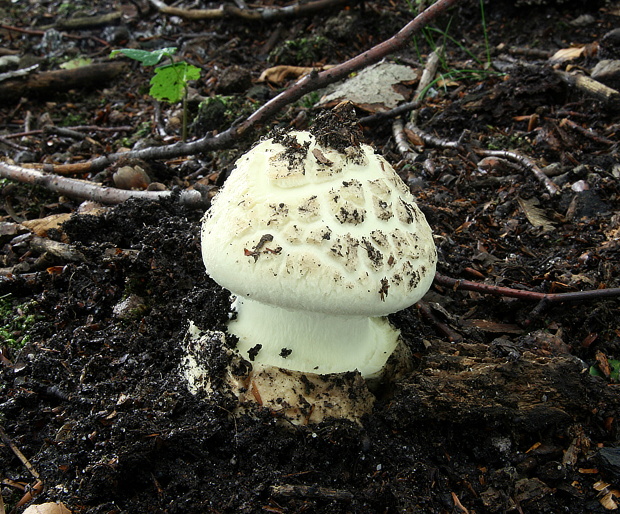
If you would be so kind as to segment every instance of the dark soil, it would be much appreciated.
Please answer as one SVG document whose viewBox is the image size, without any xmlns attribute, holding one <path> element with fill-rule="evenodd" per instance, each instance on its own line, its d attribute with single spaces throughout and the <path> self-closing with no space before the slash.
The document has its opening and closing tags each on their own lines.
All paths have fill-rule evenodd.
<svg viewBox="0 0 620 514">
<path fill-rule="evenodd" d="M 414 307 L 391 316 L 415 358 L 415 371 L 378 391 L 376 407 L 360 424 L 335 419 L 311 426 L 290 426 L 265 409 L 234 418 L 232 398 L 191 396 L 179 373 L 183 342 L 190 320 L 203 329 L 224 330 L 229 314 L 229 294 L 207 277 L 200 257 L 200 212 L 182 207 L 173 200 L 157 203 L 132 200 L 97 214 L 77 214 L 79 203 L 30 186 L 3 182 L 0 296 L 10 307 L 12 322 L 34 313 L 35 323 L 11 335 L 26 344 L 20 349 L 1 338 L 0 422 L 6 435 L 0 448 L 2 496 L 9 512 L 36 481 L 10 447 L 19 448 L 39 474 L 44 485 L 34 502 L 62 501 L 74 512 L 104 513 L 269 512 L 295 513 L 606 512 L 620 497 L 620 445 L 617 367 L 620 359 L 619 300 L 611 298 L 550 305 L 434 286 L 425 298 L 434 322 Z M 363 138 L 386 156 L 412 188 L 435 233 L 441 274 L 522 290 L 555 293 L 620 287 L 620 204 L 617 105 L 606 103 L 563 82 L 545 60 L 520 57 L 522 63 L 500 76 L 477 75 L 424 102 L 417 125 L 434 136 L 456 141 L 467 130 L 466 141 L 484 148 L 519 151 L 543 167 L 551 164 L 560 193 L 553 197 L 528 169 L 510 162 L 480 169 L 476 155 L 428 146 L 414 164 L 403 161 L 392 138 L 390 121 L 364 127 Z M 250 23 L 232 19 L 189 23 L 147 11 L 148 6 L 139 2 L 121 6 L 127 17 L 112 48 L 129 44 L 183 47 L 183 56 L 205 68 L 200 94 L 210 96 L 222 81 L 235 103 L 218 114 L 229 124 L 252 108 L 249 96 L 261 103 L 275 94 L 269 86 L 248 84 L 269 66 L 265 44 L 273 36 L 272 62 L 299 65 L 340 62 L 390 36 L 410 19 L 406 2 L 367 2 L 361 15 L 358 7 L 279 23 Z M 501 2 L 485 6 L 492 59 L 502 60 L 503 49 L 517 47 L 553 52 L 573 44 L 594 44 L 619 23 L 612 7 L 577 4 L 532 8 Z M 135 66 L 130 77 L 113 80 L 105 89 L 77 90 L 0 105 L 3 135 L 22 131 L 27 110 L 40 124 L 47 113 L 58 126 L 71 117 L 83 124 L 139 126 L 154 115 L 152 100 L 137 91 L 149 77 Z M 149 167 L 150 177 L 169 188 L 220 184 L 237 156 L 252 143 L 248 138 L 235 149 Z M 2 148 L 5 155 L 40 162 L 90 158 L 104 151 L 101 145 L 42 134 L 18 141 L 27 149 Z M 44 236 L 70 245 L 82 253 L 74 259 L 37 251 L 32 236 L 13 222 L 70 212 L 70 219 Z M 478 3 L 455 9 L 448 33 L 483 60 L 485 52 Z M 34 56 L 50 67 L 52 48 L 41 48 L 41 36 L 0 31 L 4 46 Z M 107 37 L 101 27 L 75 32 L 83 38 L 64 43 L 59 55 L 109 52 L 90 36 Z M 301 102 L 285 110 L 273 125 L 287 126 L 315 118 L 318 112 Z M 112 133 L 93 136 L 108 152 L 141 138 Z M 453 69 L 475 66 L 461 48 L 449 44 L 447 59 Z M 41 2 L 27 15 L 35 27 L 55 22 Z M 8 25 L 24 23 L 20 2 L 1 9 Z M 572 63 L 588 71 L 598 61 L 591 50 Z M 413 44 L 397 56 L 406 63 L 419 60 Z M 316 38 L 299 53 L 283 41 Z M 242 77 L 238 90 L 223 78 L 229 70 Z M 594 17 L 589 25 L 570 24 L 585 13 Z M 154 127 L 147 135 L 153 145 L 163 140 Z M 172 118 L 174 107 L 164 105 L 163 120 Z M 168 135 L 178 138 L 178 126 L 167 124 Z M 110 170 L 97 178 L 111 185 Z M 562 120 L 572 121 L 587 131 L 578 131 Z M 329 32 L 324 27 L 347 27 L 351 29 Z"/>
</svg>

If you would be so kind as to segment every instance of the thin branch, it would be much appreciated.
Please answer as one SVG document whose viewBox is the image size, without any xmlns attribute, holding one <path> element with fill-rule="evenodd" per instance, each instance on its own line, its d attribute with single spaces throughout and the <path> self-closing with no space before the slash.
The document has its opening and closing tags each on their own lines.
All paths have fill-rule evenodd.
<svg viewBox="0 0 620 514">
<path fill-rule="evenodd" d="M 444 48 L 441 45 L 429 55 L 414 96 L 414 101 L 421 101 L 427 88 L 433 82 L 439 63 L 439 57 Z M 405 159 L 413 162 L 419 154 L 410 144 L 405 133 L 404 122 L 400 119 L 396 119 L 393 124 L 392 129 L 396 144 L 398 150 Z M 414 123 L 417 116 L 417 108 L 411 112 L 411 119 Z"/>
<path fill-rule="evenodd" d="M 422 102 L 418 100 L 404 103 L 392 109 L 385 111 L 381 111 L 371 115 L 360 118 L 359 123 L 364 126 L 374 124 L 390 118 L 394 118 L 407 113 L 421 106 Z"/>
<path fill-rule="evenodd" d="M 464 336 L 462 336 L 453 330 L 445 323 L 439 320 L 432 311 L 429 305 L 425 301 L 421 301 L 416 304 L 416 306 L 421 314 L 421 315 L 434 324 L 437 329 L 447 337 L 450 342 L 462 342 Z"/>
<path fill-rule="evenodd" d="M 609 288 L 585 291 L 562 293 L 543 293 L 532 291 L 521 290 L 464 280 L 455 279 L 436 273 L 434 283 L 456 290 L 466 290 L 501 296 L 516 298 L 533 301 L 543 301 L 547 303 L 555 303 L 585 301 L 597 300 L 620 297 L 620 288 Z"/>
<path fill-rule="evenodd" d="M 423 141 L 427 144 L 438 148 L 451 149 L 455 149 L 459 150 L 463 148 L 461 141 L 452 141 L 437 137 L 421 129 L 417 126 L 412 123 L 407 123 L 407 129 L 411 131 Z"/>
<path fill-rule="evenodd" d="M 135 130 L 133 126 L 121 126 L 101 127 L 93 125 L 83 125 L 79 126 L 65 127 L 66 129 L 76 131 L 101 132 L 127 132 Z M 44 129 L 36 129 L 24 132 L 7 134 L 3 136 L 6 139 L 17 138 L 35 135 L 40 135 L 44 133 Z"/>
<path fill-rule="evenodd" d="M 406 135 L 404 131 L 404 125 L 403 120 L 399 118 L 394 121 L 392 125 L 392 131 L 396 145 L 397 149 L 404 159 L 413 162 L 419 154 L 412 148 L 407 139 Z"/>
<path fill-rule="evenodd" d="M 310 15 L 324 10 L 355 2 L 351 0 L 316 0 L 303 3 L 297 3 L 281 7 L 268 7 L 251 9 L 225 4 L 213 9 L 185 9 L 169 6 L 160 0 L 149 0 L 152 5 L 161 13 L 173 16 L 177 16 L 184 19 L 195 20 L 216 19 L 234 17 L 252 21 L 261 20 L 277 20 L 289 17 Z"/>
<path fill-rule="evenodd" d="M 488 150 L 477 148 L 471 148 L 478 155 L 488 157 L 499 157 L 516 163 L 525 169 L 531 171 L 538 180 L 543 183 L 548 192 L 552 195 L 558 194 L 560 190 L 558 186 L 546 175 L 542 171 L 533 160 L 517 152 L 502 150 L 498 151 L 494 150 Z M 410 122 L 406 127 L 413 132 L 424 141 L 428 144 L 440 148 L 452 148 L 462 151 L 465 147 L 462 141 L 462 137 L 457 141 L 451 141 L 436 137 L 424 131 Z"/>
<path fill-rule="evenodd" d="M 552 195 L 558 194 L 560 190 L 558 186 L 546 175 L 542 171 L 530 158 L 513 151 L 501 151 L 478 149 L 474 149 L 474 152 L 479 155 L 490 157 L 500 157 L 519 164 L 525 168 L 530 170 L 539 181 L 544 184 L 548 192 Z"/>
<path fill-rule="evenodd" d="M 209 195 L 196 190 L 170 191 L 142 191 L 126 190 L 103 186 L 89 181 L 74 179 L 0 162 L 0 177 L 18 181 L 24 183 L 42 186 L 50 190 L 66 196 L 82 200 L 89 200 L 104 204 L 112 205 L 121 203 L 131 198 L 145 199 L 155 201 L 167 198 L 174 198 L 181 204 L 191 208 L 208 208 L 210 201 Z"/>
<path fill-rule="evenodd" d="M 0 425 L 0 438 L 6 446 L 8 446 L 31 474 L 35 479 L 39 479 L 40 475 L 34 467 L 7 435 L 3 428 Z"/>
</svg>

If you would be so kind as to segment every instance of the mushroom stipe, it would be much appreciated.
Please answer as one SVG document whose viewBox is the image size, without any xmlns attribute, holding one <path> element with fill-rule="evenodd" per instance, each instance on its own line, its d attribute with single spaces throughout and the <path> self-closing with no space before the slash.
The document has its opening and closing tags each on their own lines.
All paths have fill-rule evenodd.
<svg viewBox="0 0 620 514">
<path fill-rule="evenodd" d="M 415 304 L 430 288 L 435 272 L 437 256 L 431 230 L 408 189 L 387 161 L 359 140 L 362 132 L 352 118 L 337 112 L 324 114 L 309 132 L 280 133 L 259 143 L 241 157 L 203 219 L 202 232 L 202 253 L 207 272 L 218 283 L 233 293 L 236 316 L 229 322 L 228 332 L 238 338 L 237 352 L 254 366 L 282 368 L 301 373 L 325 374 L 358 372 L 366 379 L 379 378 L 387 361 L 399 344 L 399 331 L 392 327 L 385 316 Z"/>
</svg>

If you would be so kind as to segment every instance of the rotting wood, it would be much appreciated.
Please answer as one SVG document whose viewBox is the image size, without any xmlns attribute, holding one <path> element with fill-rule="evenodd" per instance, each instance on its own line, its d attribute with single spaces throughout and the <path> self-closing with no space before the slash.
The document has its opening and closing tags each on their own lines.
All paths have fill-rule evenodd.
<svg viewBox="0 0 620 514">
<path fill-rule="evenodd" d="M 583 372 L 586 364 L 573 355 L 543 355 L 535 348 L 529 349 L 526 341 L 516 347 L 516 355 L 510 357 L 499 355 L 492 344 L 452 343 L 432 339 L 431 344 L 434 351 L 423 356 L 417 372 L 410 375 L 399 394 L 410 402 L 410 412 L 414 422 L 423 425 L 425 421 L 457 423 L 465 427 L 471 424 L 476 425 L 482 420 L 490 427 L 498 423 L 508 424 L 507 428 L 518 433 L 519 437 L 552 427 L 566 426 L 591 416 L 591 403 L 586 382 L 593 379 Z M 607 391 L 608 396 L 613 396 L 613 391 Z"/>
</svg>

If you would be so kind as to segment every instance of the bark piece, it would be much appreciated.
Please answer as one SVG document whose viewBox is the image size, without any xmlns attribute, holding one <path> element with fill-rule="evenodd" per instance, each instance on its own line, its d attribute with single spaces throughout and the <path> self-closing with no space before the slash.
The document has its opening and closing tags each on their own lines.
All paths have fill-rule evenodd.
<svg viewBox="0 0 620 514">
<path fill-rule="evenodd" d="M 543 357 L 527 350 L 522 352 L 517 361 L 495 356 L 487 345 L 466 343 L 447 343 L 434 340 L 431 349 L 423 359 L 418 369 L 403 386 L 402 402 L 410 402 L 409 408 L 411 413 L 421 424 L 426 420 L 433 423 L 443 420 L 452 424 L 457 419 L 461 424 L 476 426 L 482 419 L 487 426 L 502 425 L 511 427 L 516 431 L 532 433 L 549 428 L 571 424 L 574 419 L 588 416 L 592 407 L 585 382 L 592 378 L 583 373 L 584 363 L 572 355 Z"/>
</svg>

